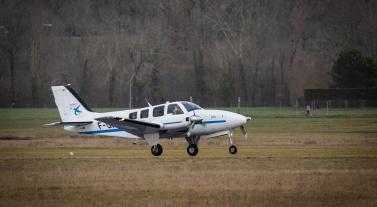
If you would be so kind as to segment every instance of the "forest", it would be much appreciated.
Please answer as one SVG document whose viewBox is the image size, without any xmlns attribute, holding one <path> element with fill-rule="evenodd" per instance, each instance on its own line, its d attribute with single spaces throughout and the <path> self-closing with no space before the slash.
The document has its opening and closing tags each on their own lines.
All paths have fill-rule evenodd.
<svg viewBox="0 0 377 207">
<path fill-rule="evenodd" d="M 54 105 L 50 86 L 70 83 L 91 107 L 133 107 L 146 106 L 146 100 L 154 104 L 170 101 L 191 99 L 202 106 L 235 106 L 240 96 L 242 106 L 265 106 L 292 105 L 304 96 L 304 89 L 313 88 L 328 88 L 331 84 L 330 72 L 336 58 L 343 49 L 354 48 L 375 61 L 377 60 L 377 1 L 373 0 L 180 0 L 84 0 L 80 1 L 68 0 L 0 0 L 0 107 L 49 107 Z"/>
</svg>

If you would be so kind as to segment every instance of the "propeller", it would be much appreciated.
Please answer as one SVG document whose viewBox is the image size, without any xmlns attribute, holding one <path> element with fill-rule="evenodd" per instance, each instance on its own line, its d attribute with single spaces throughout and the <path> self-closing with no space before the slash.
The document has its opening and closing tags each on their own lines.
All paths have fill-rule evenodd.
<svg viewBox="0 0 377 207">
<path fill-rule="evenodd" d="M 240 125 L 240 129 L 244 137 L 245 141 L 247 141 L 248 137 L 248 135 L 244 126 L 243 124 L 241 127 Z"/>
<path fill-rule="evenodd" d="M 243 124 L 241 127 L 240 125 L 240 129 L 242 133 L 244 136 L 245 141 L 247 141 L 248 137 L 247 131 L 246 130 Z M 246 117 L 246 121 L 250 121 L 251 119 L 251 117 Z"/>
<path fill-rule="evenodd" d="M 200 123 L 203 119 L 203 118 L 195 114 L 195 110 L 194 113 L 194 115 L 190 117 L 190 121 L 191 123 L 189 127 L 189 129 L 187 133 L 187 135 L 189 138 L 191 134 L 191 130 L 194 128 L 195 124 Z"/>
</svg>

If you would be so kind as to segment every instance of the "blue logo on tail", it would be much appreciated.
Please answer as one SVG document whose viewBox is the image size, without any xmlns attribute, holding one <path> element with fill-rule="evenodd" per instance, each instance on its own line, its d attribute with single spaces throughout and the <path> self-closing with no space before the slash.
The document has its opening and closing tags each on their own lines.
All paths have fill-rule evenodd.
<svg viewBox="0 0 377 207">
<path fill-rule="evenodd" d="M 79 107 L 82 105 L 78 105 L 80 106 L 74 107 L 74 114 L 76 115 L 78 115 L 83 111 L 79 110 Z"/>
</svg>

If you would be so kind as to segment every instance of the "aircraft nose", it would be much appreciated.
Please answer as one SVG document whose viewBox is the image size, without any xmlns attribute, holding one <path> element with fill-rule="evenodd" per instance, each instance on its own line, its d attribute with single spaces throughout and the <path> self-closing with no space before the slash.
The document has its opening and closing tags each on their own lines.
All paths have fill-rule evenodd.
<svg viewBox="0 0 377 207">
<path fill-rule="evenodd" d="M 238 127 L 243 125 L 246 124 L 247 120 L 247 117 L 244 116 L 236 113 L 232 113 L 231 111 L 230 118 L 229 116 L 231 123 L 232 121 L 233 125 L 232 123 L 233 127 Z"/>
<path fill-rule="evenodd" d="M 238 114 L 238 119 L 241 125 L 242 125 L 246 124 L 247 120 L 247 118 L 245 116 Z"/>
</svg>

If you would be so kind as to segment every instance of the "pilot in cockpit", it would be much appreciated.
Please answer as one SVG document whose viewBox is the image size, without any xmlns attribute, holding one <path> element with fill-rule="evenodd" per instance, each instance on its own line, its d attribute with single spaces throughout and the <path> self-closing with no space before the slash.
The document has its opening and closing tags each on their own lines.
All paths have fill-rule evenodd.
<svg viewBox="0 0 377 207">
<path fill-rule="evenodd" d="M 173 109 L 173 114 L 175 114 L 173 115 L 178 114 L 179 110 L 177 105 L 175 105 Z"/>
</svg>

